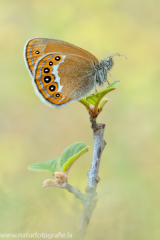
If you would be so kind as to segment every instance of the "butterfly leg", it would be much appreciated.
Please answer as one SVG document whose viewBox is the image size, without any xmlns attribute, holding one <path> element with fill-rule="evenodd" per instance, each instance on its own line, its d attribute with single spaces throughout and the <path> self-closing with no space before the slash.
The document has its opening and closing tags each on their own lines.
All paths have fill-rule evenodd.
<svg viewBox="0 0 160 240">
<path fill-rule="evenodd" d="M 107 72 L 111 78 L 115 81 L 120 82 L 120 80 L 117 80 L 114 78 L 112 76 L 107 69 Z M 108 81 L 107 79 L 107 83 L 110 85 Z"/>
<path fill-rule="evenodd" d="M 110 84 L 108 80 L 107 78 L 106 80 L 108 84 L 109 86 Z"/>
<path fill-rule="evenodd" d="M 96 82 L 95 85 L 95 89 L 94 94 L 97 93 Z"/>
</svg>

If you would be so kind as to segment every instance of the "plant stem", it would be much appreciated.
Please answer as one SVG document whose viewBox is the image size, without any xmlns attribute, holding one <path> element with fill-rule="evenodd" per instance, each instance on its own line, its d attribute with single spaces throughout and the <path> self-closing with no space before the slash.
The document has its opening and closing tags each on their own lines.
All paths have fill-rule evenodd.
<svg viewBox="0 0 160 240">
<path fill-rule="evenodd" d="M 94 144 L 93 154 L 91 166 L 90 170 L 88 173 L 88 182 L 86 190 L 86 193 L 82 200 L 83 208 L 82 216 L 80 222 L 80 224 L 78 230 L 78 235 L 82 240 L 85 236 L 88 226 L 91 216 L 98 200 L 96 197 L 97 194 L 96 191 L 97 184 L 100 180 L 98 174 L 100 163 L 102 152 L 106 144 L 103 138 L 105 126 L 105 124 L 97 124 L 95 118 L 90 118 L 91 124 L 93 130 Z"/>
<path fill-rule="evenodd" d="M 75 197 L 80 199 L 81 201 L 83 199 L 84 195 L 85 194 L 82 194 L 79 190 L 75 188 L 71 185 L 67 183 L 64 185 L 64 187 L 65 189 L 69 191 L 67 192 L 70 192 L 75 195 Z"/>
</svg>

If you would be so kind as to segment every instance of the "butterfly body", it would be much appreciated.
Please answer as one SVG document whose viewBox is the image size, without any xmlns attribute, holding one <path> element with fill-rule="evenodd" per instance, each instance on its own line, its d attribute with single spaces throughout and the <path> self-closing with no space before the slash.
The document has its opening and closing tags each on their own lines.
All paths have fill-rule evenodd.
<svg viewBox="0 0 160 240">
<path fill-rule="evenodd" d="M 88 94 L 92 90 L 96 83 L 99 85 L 103 85 L 106 80 L 107 73 L 109 69 L 113 66 L 113 61 L 111 57 L 109 57 L 101 62 L 93 55 L 87 51 L 75 46 L 71 44 L 60 40 L 41 38 L 36 38 L 28 41 L 25 46 L 24 55 L 27 67 L 29 71 L 32 78 L 32 83 L 34 87 L 35 91 L 39 98 L 50 106 L 55 107 L 61 107 L 69 103 L 80 99 Z"/>
</svg>

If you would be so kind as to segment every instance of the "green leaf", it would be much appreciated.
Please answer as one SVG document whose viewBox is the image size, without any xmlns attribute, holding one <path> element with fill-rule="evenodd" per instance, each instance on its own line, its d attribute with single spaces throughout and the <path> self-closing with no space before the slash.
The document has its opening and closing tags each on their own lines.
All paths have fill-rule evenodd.
<svg viewBox="0 0 160 240">
<path fill-rule="evenodd" d="M 89 97 L 85 97 L 80 100 L 79 101 L 89 109 L 90 107 L 90 105 L 92 105 L 96 107 L 98 107 L 99 104 L 101 100 L 106 94 L 115 89 L 117 85 L 119 82 L 116 81 L 114 82 L 106 88 L 106 89 L 96 93 L 93 95 L 94 94 L 87 96 Z"/>
<path fill-rule="evenodd" d="M 63 168 L 62 168 L 64 172 L 66 172 L 78 158 L 84 153 L 88 151 L 89 147 L 87 145 L 87 147 L 83 149 L 68 160 L 63 166 Z"/>
<path fill-rule="evenodd" d="M 33 164 L 28 167 L 29 170 L 41 172 L 47 172 L 51 174 L 55 174 L 54 173 L 57 169 L 59 166 L 59 160 L 61 159 L 57 158 L 53 158 L 51 159 L 50 159 L 45 162 L 40 162 Z"/>
<path fill-rule="evenodd" d="M 112 88 L 116 88 L 117 84 L 118 86 L 119 81 L 115 81 L 107 87 L 107 89 Z"/>
<path fill-rule="evenodd" d="M 99 113 L 101 110 L 102 112 L 102 109 L 108 100 L 109 99 L 103 98 L 100 102 L 98 106 Z"/>
<path fill-rule="evenodd" d="M 63 151 L 62 156 L 60 160 L 60 162 L 61 170 L 66 171 L 70 168 L 77 158 L 79 158 L 84 152 L 88 151 L 89 147 L 85 144 L 87 143 L 82 142 L 79 142 L 75 143 L 70 146 Z"/>
<path fill-rule="evenodd" d="M 86 101 L 86 97 L 83 98 L 78 101 L 81 102 L 88 110 L 90 107 L 90 103 Z"/>
<path fill-rule="evenodd" d="M 93 95 L 88 96 L 86 99 L 86 101 L 95 106 L 99 106 L 98 105 L 103 97 L 108 93 L 116 88 L 116 84 L 117 86 L 118 82 L 113 82 L 113 83 L 106 88 L 106 89 L 96 93 Z"/>
</svg>

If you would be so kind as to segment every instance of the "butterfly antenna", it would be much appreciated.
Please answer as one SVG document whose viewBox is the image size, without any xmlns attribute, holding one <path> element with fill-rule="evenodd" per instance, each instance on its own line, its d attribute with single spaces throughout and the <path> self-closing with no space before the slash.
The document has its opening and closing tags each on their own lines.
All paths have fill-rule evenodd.
<svg viewBox="0 0 160 240">
<path fill-rule="evenodd" d="M 114 53 L 108 56 L 107 57 L 107 58 L 117 56 L 123 56 L 126 60 L 127 58 L 125 55 L 117 53 Z M 115 81 L 120 82 L 120 80 L 117 80 L 113 77 L 112 76 L 108 70 L 107 71 L 107 72 L 111 78 Z M 110 85 L 108 81 L 107 79 L 107 83 Z"/>
<path fill-rule="evenodd" d="M 108 56 L 107 55 L 107 59 L 109 57 L 119 56 L 122 56 L 127 59 L 127 57 L 125 55 L 117 53 L 114 53 Z"/>
</svg>

